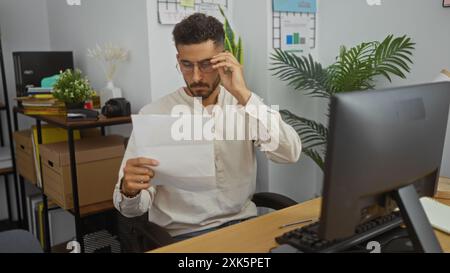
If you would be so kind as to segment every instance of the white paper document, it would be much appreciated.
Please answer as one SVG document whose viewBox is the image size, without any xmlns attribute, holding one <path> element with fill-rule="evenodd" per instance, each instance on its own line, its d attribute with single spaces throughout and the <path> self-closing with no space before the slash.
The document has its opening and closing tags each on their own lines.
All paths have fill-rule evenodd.
<svg viewBox="0 0 450 273">
<path fill-rule="evenodd" d="M 156 174 L 152 181 L 152 185 L 156 186 L 160 185 L 173 187 L 188 191 L 208 191 L 216 188 L 214 145 L 213 141 L 205 140 L 194 140 L 200 138 L 184 139 L 180 139 L 179 134 L 179 129 L 180 119 L 166 115 L 136 115 L 132 117 L 134 134 L 138 156 L 157 160 L 161 164 L 157 167 L 152 167 Z M 193 137 L 195 132 L 202 129 L 197 128 L 192 124 L 192 128 L 183 128 L 191 130 Z M 205 118 L 201 118 L 201 123 L 206 122 Z"/>
</svg>

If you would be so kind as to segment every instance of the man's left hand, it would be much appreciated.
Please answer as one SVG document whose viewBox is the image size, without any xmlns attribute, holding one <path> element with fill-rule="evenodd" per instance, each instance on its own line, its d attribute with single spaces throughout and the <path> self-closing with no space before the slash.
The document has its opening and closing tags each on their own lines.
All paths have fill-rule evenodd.
<svg viewBox="0 0 450 273">
<path fill-rule="evenodd" d="M 252 94 L 248 89 L 245 82 L 243 70 L 243 67 L 232 54 L 228 52 L 218 54 L 211 59 L 211 63 L 213 64 L 213 68 L 218 70 L 221 80 L 222 85 L 226 89 L 238 100 L 239 104 L 245 106 L 249 100 Z"/>
</svg>

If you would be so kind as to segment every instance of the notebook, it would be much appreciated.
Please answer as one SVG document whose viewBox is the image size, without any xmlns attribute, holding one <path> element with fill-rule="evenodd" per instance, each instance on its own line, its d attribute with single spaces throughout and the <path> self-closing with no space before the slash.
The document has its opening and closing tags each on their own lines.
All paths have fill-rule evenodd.
<svg viewBox="0 0 450 273">
<path fill-rule="evenodd" d="M 450 207 L 441 203 L 430 198 L 421 198 L 421 202 L 427 216 L 431 224 L 434 228 L 446 233 L 450 235 Z"/>
</svg>

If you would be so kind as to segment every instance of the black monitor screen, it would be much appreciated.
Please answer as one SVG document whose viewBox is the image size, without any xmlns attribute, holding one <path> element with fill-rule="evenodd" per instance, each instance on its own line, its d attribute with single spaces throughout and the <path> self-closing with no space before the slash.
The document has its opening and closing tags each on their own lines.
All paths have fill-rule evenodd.
<svg viewBox="0 0 450 273">
<path fill-rule="evenodd" d="M 440 170 L 448 118 L 450 97 L 450 83 L 433 83 L 385 90 L 349 93 L 336 95 L 332 100 L 331 107 L 330 132 L 327 150 L 320 231 L 321 237 L 328 239 L 344 238 L 353 235 L 356 225 L 387 212 L 395 208 L 386 193 L 414 183 L 420 191 L 418 196 L 433 196 L 435 192 Z"/>
<path fill-rule="evenodd" d="M 60 71 L 74 68 L 73 53 L 71 52 L 14 52 L 13 54 L 15 71 L 17 96 L 20 97 L 26 95 L 27 88 L 32 87 L 41 87 L 41 82 L 43 78 L 50 77 L 60 73 Z"/>
</svg>

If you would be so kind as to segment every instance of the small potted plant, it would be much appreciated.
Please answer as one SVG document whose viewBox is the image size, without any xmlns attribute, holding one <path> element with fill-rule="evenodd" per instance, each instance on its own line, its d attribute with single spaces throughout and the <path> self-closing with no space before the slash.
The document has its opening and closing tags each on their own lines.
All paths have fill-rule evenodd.
<svg viewBox="0 0 450 273">
<path fill-rule="evenodd" d="M 83 109 L 86 101 L 90 99 L 94 96 L 94 92 L 91 87 L 88 80 L 82 76 L 82 72 L 77 69 L 73 71 L 69 69 L 63 72 L 61 70 L 59 78 L 55 84 L 53 88 L 53 96 L 57 99 L 65 103 L 67 109 Z"/>
</svg>

